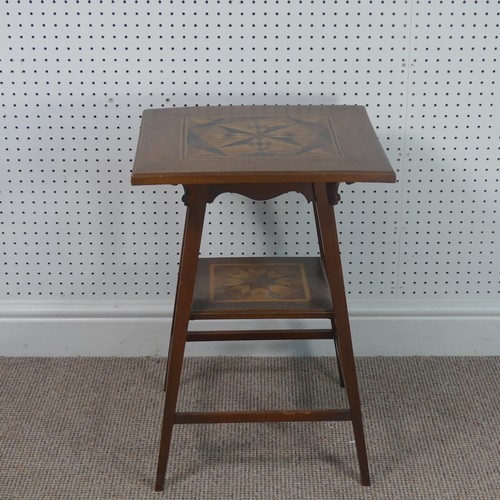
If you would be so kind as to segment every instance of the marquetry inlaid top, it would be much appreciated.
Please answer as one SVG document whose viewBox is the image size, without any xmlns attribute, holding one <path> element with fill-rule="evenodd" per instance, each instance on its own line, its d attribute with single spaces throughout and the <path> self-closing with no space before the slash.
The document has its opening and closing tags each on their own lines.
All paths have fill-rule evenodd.
<svg viewBox="0 0 500 500">
<path fill-rule="evenodd" d="M 201 184 L 283 182 L 329 182 L 356 181 L 391 182 L 395 180 L 394 173 L 377 138 L 364 107 L 356 106 L 231 106 L 227 107 L 209 107 L 154 109 L 144 111 L 132 179 L 133 184 Z"/>
<path fill-rule="evenodd" d="M 336 139 L 333 126 L 326 113 L 311 114 L 307 119 L 286 115 L 269 116 L 265 114 L 252 116 L 238 115 L 219 118 L 182 117 L 182 149 L 181 158 L 186 159 L 212 159 L 229 160 L 240 157 L 262 159 L 288 158 L 286 159 L 307 158 L 321 159 L 326 158 L 342 158 L 343 154 Z"/>
</svg>

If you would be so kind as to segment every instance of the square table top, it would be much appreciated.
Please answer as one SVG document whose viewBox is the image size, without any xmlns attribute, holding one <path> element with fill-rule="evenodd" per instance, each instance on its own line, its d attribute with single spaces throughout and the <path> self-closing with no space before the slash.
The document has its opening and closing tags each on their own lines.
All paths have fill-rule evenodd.
<svg viewBox="0 0 500 500">
<path fill-rule="evenodd" d="M 193 107 L 150 109 L 143 112 L 138 145 L 132 175 L 132 184 L 211 184 L 244 183 L 321 182 L 395 182 L 395 174 L 380 144 L 364 107 L 339 105 L 315 106 L 239 106 Z"/>
</svg>

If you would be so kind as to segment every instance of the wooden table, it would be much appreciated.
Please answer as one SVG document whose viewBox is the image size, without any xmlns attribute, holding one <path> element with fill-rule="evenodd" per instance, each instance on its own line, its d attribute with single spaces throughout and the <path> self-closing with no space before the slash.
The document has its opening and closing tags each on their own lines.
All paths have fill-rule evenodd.
<svg viewBox="0 0 500 500">
<path fill-rule="evenodd" d="M 358 388 L 333 204 L 339 202 L 338 189 L 340 182 L 395 182 L 395 175 L 377 138 L 363 106 L 237 106 L 193 108 L 153 109 L 144 111 L 131 184 L 182 184 L 185 192 L 183 200 L 187 208 L 165 382 L 166 394 L 156 484 L 157 492 L 163 489 L 172 432 L 174 424 L 250 422 L 352 420 L 362 484 L 370 483 Z M 219 412 L 175 412 L 186 341 L 285 339 L 318 339 L 331 338 L 335 345 L 341 381 L 347 392 L 349 409 Z M 240 258 L 198 259 L 206 206 L 222 193 L 233 192 L 258 200 L 266 200 L 291 191 L 302 193 L 313 206 L 319 245 L 319 258 Z M 331 329 L 217 331 L 188 331 L 189 322 L 200 319 L 245 319 L 326 318 Z"/>
</svg>

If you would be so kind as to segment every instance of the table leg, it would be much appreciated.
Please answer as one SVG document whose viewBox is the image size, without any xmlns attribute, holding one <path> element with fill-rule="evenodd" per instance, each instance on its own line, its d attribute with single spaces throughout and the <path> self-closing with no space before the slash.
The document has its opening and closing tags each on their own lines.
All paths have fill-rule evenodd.
<svg viewBox="0 0 500 500">
<path fill-rule="evenodd" d="M 340 357 L 338 341 L 338 333 L 336 330 L 335 320 L 333 318 L 332 323 L 332 327 L 334 331 L 334 337 L 333 337 L 336 355 L 338 369 L 339 375 L 339 383 L 342 388 L 345 388 L 345 384 L 341 366 L 340 361 Z"/>
<path fill-rule="evenodd" d="M 196 274 L 197 265 L 202 234 L 208 191 L 206 187 L 191 186 L 187 191 L 185 199 L 187 209 L 179 270 L 177 289 L 175 301 L 165 383 L 165 400 L 155 491 L 162 491 L 163 489 L 173 427 L 186 340 Z"/>
<path fill-rule="evenodd" d="M 326 185 L 322 183 L 313 183 L 314 203 L 319 231 L 319 240 L 322 247 L 322 254 L 333 304 L 338 343 L 338 357 L 344 379 L 351 414 L 362 484 L 366 486 L 370 485 L 369 471 L 363 427 L 358 385 L 354 358 L 346 298 L 343 277 L 341 259 L 334 210 L 329 203 Z"/>
<path fill-rule="evenodd" d="M 338 339 L 338 335 L 336 331 L 336 327 L 334 315 L 330 319 L 333 333 L 334 331 L 334 336 L 333 336 L 338 369 L 339 375 L 339 383 L 342 388 L 345 388 L 344 380 L 340 363 L 339 356 Z M 324 257 L 324 247 L 320 229 L 318 213 L 318 209 L 315 203 L 313 203 L 313 211 L 315 222 L 318 240 L 320 255 L 321 259 L 323 263 L 325 262 Z"/>
</svg>

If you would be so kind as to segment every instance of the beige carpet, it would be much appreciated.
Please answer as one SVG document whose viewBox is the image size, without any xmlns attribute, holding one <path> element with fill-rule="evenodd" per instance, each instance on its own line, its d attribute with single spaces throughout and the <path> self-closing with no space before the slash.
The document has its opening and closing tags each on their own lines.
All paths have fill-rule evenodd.
<svg viewBox="0 0 500 500">
<path fill-rule="evenodd" d="M 500 363 L 498 358 L 366 358 L 357 360 L 373 486 L 368 488 L 360 486 L 350 423 L 306 423 L 189 425 L 176 426 L 165 492 L 157 494 L 153 491 L 163 394 L 161 386 L 165 361 L 152 358 L 98 358 L 78 359 L 0 358 L 0 499 L 231 499 L 500 499 L 499 456 Z M 338 387 L 335 359 L 325 358 L 197 358 L 186 359 L 181 400 L 183 409 L 219 408 L 324 407 L 343 402 L 343 391 Z"/>
</svg>

